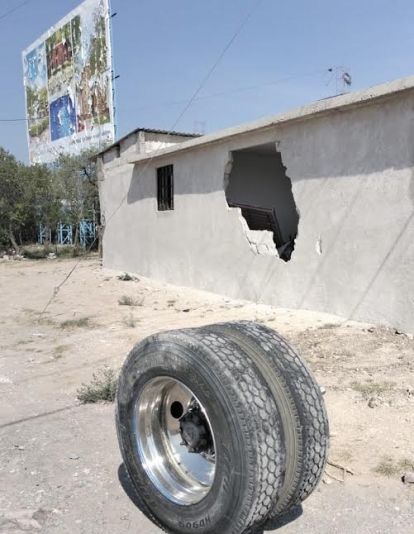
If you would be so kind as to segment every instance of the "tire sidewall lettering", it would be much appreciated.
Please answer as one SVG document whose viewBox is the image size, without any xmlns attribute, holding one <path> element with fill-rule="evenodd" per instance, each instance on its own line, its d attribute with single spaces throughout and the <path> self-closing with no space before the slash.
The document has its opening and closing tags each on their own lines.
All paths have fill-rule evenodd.
<svg viewBox="0 0 414 534">
<path fill-rule="evenodd" d="M 211 522 L 210 518 L 211 517 L 207 516 L 206 517 L 202 519 L 199 521 L 191 521 L 193 522 L 187 521 L 180 521 L 178 525 L 180 527 L 178 528 L 194 529 L 194 530 L 208 526 Z"/>
</svg>

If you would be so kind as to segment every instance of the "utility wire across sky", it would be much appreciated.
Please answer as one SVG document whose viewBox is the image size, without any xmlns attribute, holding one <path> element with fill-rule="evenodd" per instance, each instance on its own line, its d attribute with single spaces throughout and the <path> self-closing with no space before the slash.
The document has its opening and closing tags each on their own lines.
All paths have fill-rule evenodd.
<svg viewBox="0 0 414 534">
<path fill-rule="evenodd" d="M 2 14 L 0 14 L 0 21 L 4 19 L 22 7 L 26 5 L 33 0 L 23 0 L 25 1 L 21 2 L 12 8 Z"/>
<path fill-rule="evenodd" d="M 191 106 L 216 69 L 227 52 L 231 47 L 236 39 L 253 15 L 255 11 L 264 0 L 257 0 L 242 20 L 235 31 L 218 56 L 216 60 L 209 69 L 186 104 L 169 130 L 168 136 L 174 131 L 181 119 Z M 71 276 L 82 260 L 81 257 L 69 271 L 60 283 L 54 289 L 49 299 L 39 315 L 42 316 L 56 297 L 61 288 Z M 141 169 L 136 178 L 137 179 L 148 169 L 153 160 L 159 153 L 163 149 L 159 148 L 152 153 L 152 156 Z M 117 206 L 109 215 L 105 220 L 105 224 L 114 217 L 126 200 L 128 193 L 126 192 Z M 96 236 L 87 250 L 85 255 L 91 251 L 97 240 Z"/>
<path fill-rule="evenodd" d="M 254 91 L 262 88 L 275 86 L 292 80 L 325 75 L 333 69 L 331 68 L 319 69 L 311 72 L 283 77 L 277 80 L 260 84 L 239 87 L 237 88 L 226 90 L 215 93 L 200 95 L 192 100 L 193 103 L 205 100 L 223 97 L 242 92 Z M 183 99 L 183 100 L 169 101 L 151 105 L 142 106 L 135 108 L 135 111 L 142 109 L 165 107 L 171 107 L 188 103 L 188 99 Z M 0 122 L 25 122 L 30 119 L 25 118 L 1 118 Z M 34 120 L 44 118 L 42 115 L 38 117 L 33 117 L 29 120 Z"/>
</svg>

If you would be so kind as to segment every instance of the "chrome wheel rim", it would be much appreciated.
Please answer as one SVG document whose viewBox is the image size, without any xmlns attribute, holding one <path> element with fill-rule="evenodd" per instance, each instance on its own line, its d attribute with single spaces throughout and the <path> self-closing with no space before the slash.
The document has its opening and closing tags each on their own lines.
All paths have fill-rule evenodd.
<svg viewBox="0 0 414 534">
<path fill-rule="evenodd" d="M 134 413 L 137 448 L 141 463 L 148 476 L 156 487 L 168 500 L 181 505 L 191 505 L 200 502 L 209 492 L 213 484 L 216 469 L 215 460 L 215 442 L 212 427 L 206 410 L 191 390 L 181 382 L 171 377 L 163 376 L 152 379 L 146 383 L 136 400 Z"/>
</svg>

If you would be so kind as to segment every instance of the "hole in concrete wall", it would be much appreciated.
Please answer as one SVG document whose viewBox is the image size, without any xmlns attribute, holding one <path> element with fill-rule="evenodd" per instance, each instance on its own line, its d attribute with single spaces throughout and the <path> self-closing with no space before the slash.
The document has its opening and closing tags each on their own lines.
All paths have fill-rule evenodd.
<svg viewBox="0 0 414 534">
<path fill-rule="evenodd" d="M 247 239 L 254 250 L 259 254 L 277 255 L 285 261 L 289 261 L 293 252 L 298 230 L 299 216 L 293 196 L 291 180 L 286 174 L 286 169 L 282 161 L 281 153 L 276 150 L 276 143 L 269 143 L 231 152 L 230 160 L 225 171 L 225 192 L 228 205 L 232 208 L 237 208 L 241 209 L 242 221 Z"/>
</svg>

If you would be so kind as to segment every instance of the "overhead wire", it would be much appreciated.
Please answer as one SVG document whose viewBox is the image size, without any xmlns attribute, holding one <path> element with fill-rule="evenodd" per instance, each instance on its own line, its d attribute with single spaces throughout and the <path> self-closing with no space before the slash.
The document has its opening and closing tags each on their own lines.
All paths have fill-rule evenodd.
<svg viewBox="0 0 414 534">
<path fill-rule="evenodd" d="M 0 122 L 25 122 L 39 120 L 47 117 L 50 116 L 46 114 L 44 115 L 31 117 L 23 118 L 14 118 L 0 119 Z"/>
<path fill-rule="evenodd" d="M 171 128 L 171 130 L 174 130 L 176 126 L 187 111 L 189 109 L 196 98 L 217 68 L 221 61 L 236 39 L 253 15 L 254 12 L 264 0 L 257 0 L 254 4 L 250 10 L 241 22 L 231 38 L 225 46 L 219 55 L 217 59 L 210 68 L 205 76 L 201 81 L 199 85 L 181 112 Z"/>
<path fill-rule="evenodd" d="M 323 75 L 329 72 L 331 68 L 326 68 L 324 69 L 319 69 L 309 72 L 287 76 L 274 81 L 248 86 L 243 86 L 210 94 L 200 95 L 193 100 L 193 103 L 205 100 L 217 98 L 242 92 L 252 91 L 266 87 L 274 86 L 296 79 L 300 79 L 308 77 Z M 171 107 L 185 103 L 187 103 L 187 100 L 177 100 L 175 101 L 168 101 L 148 106 L 148 105 L 136 108 L 134 110 L 163 107 Z M 25 118 L 0 118 L 0 122 L 25 122 L 37 120 L 47 117 L 48 115 Z"/>
<path fill-rule="evenodd" d="M 252 91 L 266 87 L 275 86 L 295 79 L 299 79 L 314 76 L 324 75 L 329 72 L 329 68 L 319 69 L 314 71 L 286 76 L 277 80 L 254 85 L 238 87 L 231 89 L 203 95 L 203 94 L 194 99 L 194 102 L 223 97 L 234 94 L 244 92 Z M 178 100 L 174 101 L 168 101 L 158 104 L 141 106 L 133 108 L 136 111 L 141 109 L 145 109 L 159 107 L 170 107 L 182 104 L 186 100 Z"/>
<path fill-rule="evenodd" d="M 0 20 L 2 20 L 16 11 L 27 4 L 33 0 L 24 0 L 24 1 L 15 6 L 7 11 L 0 15 Z"/>
<path fill-rule="evenodd" d="M 231 37 L 222 50 L 215 61 L 204 76 L 188 101 L 169 130 L 168 136 L 173 132 L 181 119 L 190 107 L 196 98 L 217 68 L 225 55 L 237 38 L 263 0 L 257 0 L 242 20 Z M 57 295 L 61 288 L 67 281 L 83 259 L 81 257 L 74 265 L 60 283 L 54 289 L 52 294 L 40 314 L 41 317 L 46 311 Z M 140 170 L 137 176 L 138 179 L 148 168 L 154 159 L 162 149 L 158 147 L 152 154 L 145 164 Z M 120 202 L 113 212 L 105 220 L 105 226 L 111 220 L 121 207 L 127 198 L 128 191 L 123 196 Z M 91 251 L 99 236 L 96 236 L 86 251 L 85 255 Z"/>
</svg>

